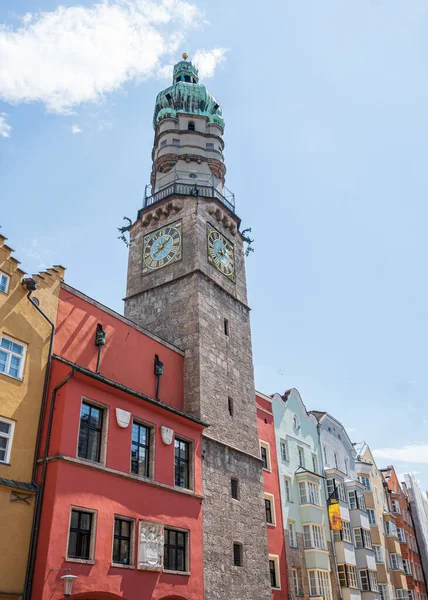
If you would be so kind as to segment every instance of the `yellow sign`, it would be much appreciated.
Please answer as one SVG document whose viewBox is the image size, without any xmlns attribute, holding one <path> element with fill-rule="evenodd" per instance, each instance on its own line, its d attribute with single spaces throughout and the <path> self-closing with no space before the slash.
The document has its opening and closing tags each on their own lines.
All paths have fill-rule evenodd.
<svg viewBox="0 0 428 600">
<path fill-rule="evenodd" d="M 330 527 L 331 531 L 338 531 L 342 530 L 342 521 L 340 513 L 340 505 L 338 501 L 334 499 L 332 499 L 328 508 Z"/>
</svg>

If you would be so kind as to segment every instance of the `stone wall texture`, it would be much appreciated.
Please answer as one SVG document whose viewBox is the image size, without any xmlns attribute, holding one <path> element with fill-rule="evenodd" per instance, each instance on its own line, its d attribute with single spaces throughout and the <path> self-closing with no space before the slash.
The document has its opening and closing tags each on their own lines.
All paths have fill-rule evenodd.
<svg viewBox="0 0 428 600">
<path fill-rule="evenodd" d="M 243 242 L 237 228 L 238 220 L 216 201 L 197 198 L 170 198 L 141 212 L 131 231 L 131 243 L 129 255 L 127 295 L 125 302 L 125 316 L 185 351 L 184 396 L 184 410 L 198 416 L 209 424 L 204 441 L 203 473 L 204 503 L 203 513 L 205 569 L 205 598 L 209 600 L 271 600 L 271 591 L 269 579 L 267 539 L 263 501 L 263 479 L 259 454 L 249 311 L 247 303 Z M 160 270 L 142 275 L 143 236 L 159 227 L 177 222 L 182 222 L 183 247 L 181 259 Z M 206 225 L 208 221 L 235 245 L 236 283 L 232 282 L 210 264 L 207 259 Z M 234 541 L 243 544 L 243 567 L 234 567 L 232 554 Z M 240 485 L 240 501 L 231 500 L 231 476 L 238 477 Z M 233 415 L 229 412 L 230 398 L 233 405 Z M 225 318 L 228 322 L 228 336 L 225 332 Z"/>
</svg>

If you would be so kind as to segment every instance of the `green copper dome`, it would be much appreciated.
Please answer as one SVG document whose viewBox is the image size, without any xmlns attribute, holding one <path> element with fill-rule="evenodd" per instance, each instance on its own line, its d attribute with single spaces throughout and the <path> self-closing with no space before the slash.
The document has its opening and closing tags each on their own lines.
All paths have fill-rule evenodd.
<svg viewBox="0 0 428 600">
<path fill-rule="evenodd" d="M 170 117 L 175 118 L 178 113 L 193 114 L 207 117 L 209 123 L 220 125 L 223 129 L 225 124 L 222 115 L 221 108 L 213 96 L 209 93 L 204 85 L 199 84 L 198 72 L 195 66 L 190 62 L 183 60 L 178 63 L 174 66 L 173 79 L 173 85 L 162 91 L 157 95 L 154 112 L 153 123 L 155 130 L 157 125 L 162 119 Z"/>
</svg>

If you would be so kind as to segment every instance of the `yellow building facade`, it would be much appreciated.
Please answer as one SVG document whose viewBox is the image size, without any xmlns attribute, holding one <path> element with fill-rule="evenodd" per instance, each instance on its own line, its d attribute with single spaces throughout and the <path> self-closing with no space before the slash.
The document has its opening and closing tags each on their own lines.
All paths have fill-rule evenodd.
<svg viewBox="0 0 428 600">
<path fill-rule="evenodd" d="M 22 283 L 25 274 L 19 267 L 19 262 L 12 255 L 12 250 L 6 243 L 6 238 L 0 235 L 0 599 L 16 600 L 21 598 L 24 590 L 37 488 L 33 477 L 34 461 L 49 352 L 53 332 L 52 327 L 27 296 L 29 289 Z M 57 266 L 30 278 L 35 282 L 36 287 L 31 296 L 39 307 L 51 321 L 55 322 L 61 281 L 64 275 L 64 268 Z"/>
</svg>

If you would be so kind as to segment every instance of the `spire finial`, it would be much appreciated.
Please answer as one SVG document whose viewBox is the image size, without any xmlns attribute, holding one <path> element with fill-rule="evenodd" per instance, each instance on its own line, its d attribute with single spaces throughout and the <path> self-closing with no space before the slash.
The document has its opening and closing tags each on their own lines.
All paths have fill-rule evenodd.
<svg viewBox="0 0 428 600">
<path fill-rule="evenodd" d="M 182 57 L 185 61 L 186 60 L 188 59 L 188 55 L 185 51 L 182 55 Z"/>
</svg>

